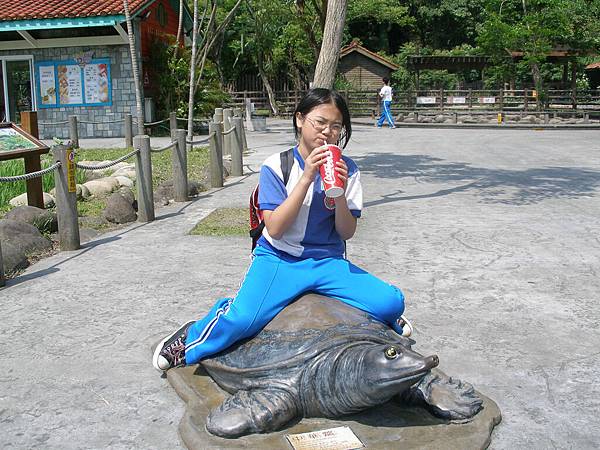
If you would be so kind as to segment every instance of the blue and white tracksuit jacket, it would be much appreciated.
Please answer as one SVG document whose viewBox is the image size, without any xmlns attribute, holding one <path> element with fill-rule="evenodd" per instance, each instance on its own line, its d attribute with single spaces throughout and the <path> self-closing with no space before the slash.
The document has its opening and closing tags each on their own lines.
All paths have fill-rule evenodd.
<svg viewBox="0 0 600 450">
<path fill-rule="evenodd" d="M 314 183 L 309 189 L 295 221 L 279 240 L 269 236 L 266 226 L 255 250 L 253 260 L 235 297 L 219 299 L 206 316 L 196 322 L 189 328 L 186 340 L 186 364 L 193 364 L 225 349 L 238 341 L 255 335 L 286 306 L 303 293 L 310 291 L 336 299 L 367 312 L 378 320 L 388 324 L 401 334 L 402 330 L 396 321 L 404 311 L 404 297 L 399 289 L 379 279 L 354 265 L 344 258 L 344 243 L 335 229 L 334 203 L 325 197 L 321 179 L 317 173 Z M 262 210 L 273 210 L 282 203 L 292 191 L 303 173 L 304 162 L 296 147 L 294 151 L 294 161 L 287 185 L 283 185 L 283 178 L 280 154 L 274 154 L 264 162 L 260 174 L 259 204 Z M 346 195 L 351 214 L 360 218 L 362 206 L 362 190 L 359 171 L 356 165 L 350 158 L 343 156 L 349 170 Z"/>
</svg>

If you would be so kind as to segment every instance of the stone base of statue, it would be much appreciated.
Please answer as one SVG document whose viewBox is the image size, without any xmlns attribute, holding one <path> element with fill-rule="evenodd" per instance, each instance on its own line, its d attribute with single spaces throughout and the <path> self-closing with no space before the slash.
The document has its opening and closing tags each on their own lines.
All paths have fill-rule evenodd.
<svg viewBox="0 0 600 450">
<path fill-rule="evenodd" d="M 496 403 L 474 390 L 470 384 L 446 375 L 436 367 L 439 361 L 436 355 L 424 357 L 411 349 L 413 341 L 398 335 L 393 330 L 362 312 L 336 300 L 310 294 L 304 296 L 286 308 L 256 336 L 196 365 L 169 370 L 166 377 L 188 406 L 178 429 L 184 442 L 191 449 L 263 448 L 268 449 L 291 448 L 285 436 L 348 426 L 367 448 L 477 449 L 489 446 L 492 430 L 502 419 Z"/>
</svg>

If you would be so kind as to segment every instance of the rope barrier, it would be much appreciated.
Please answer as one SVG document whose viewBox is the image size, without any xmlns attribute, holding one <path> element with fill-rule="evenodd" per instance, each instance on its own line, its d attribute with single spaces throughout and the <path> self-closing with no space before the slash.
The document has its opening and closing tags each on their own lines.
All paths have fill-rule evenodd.
<svg viewBox="0 0 600 450">
<path fill-rule="evenodd" d="M 117 119 L 109 121 L 104 121 L 100 122 L 84 120 L 78 120 L 78 123 L 87 124 L 106 124 L 123 122 L 125 119 L 123 118 L 121 119 Z"/>
<path fill-rule="evenodd" d="M 70 123 L 67 121 L 60 121 L 58 122 L 38 122 L 39 125 L 62 125 Z"/>
<path fill-rule="evenodd" d="M 0 182 L 13 182 L 24 181 L 40 177 L 46 174 L 51 172 L 62 164 L 59 162 L 57 162 L 47 168 L 40 171 L 34 172 L 29 173 L 21 175 L 6 177 L 0 177 Z"/>
<path fill-rule="evenodd" d="M 235 130 L 235 126 L 232 127 L 228 130 L 223 132 L 222 134 L 224 135 L 228 135 L 229 134 Z"/>
<path fill-rule="evenodd" d="M 207 143 L 210 139 L 216 135 L 216 134 L 213 130 L 206 138 L 199 140 L 196 141 L 192 140 L 193 141 L 186 140 L 186 144 L 191 145 L 195 145 Z"/>
<path fill-rule="evenodd" d="M 160 120 L 160 121 L 144 123 L 144 126 L 151 126 L 156 125 L 167 122 L 171 119 L 166 118 L 168 119 Z"/>
<path fill-rule="evenodd" d="M 209 119 L 192 119 L 193 122 L 208 122 L 211 120 Z M 184 118 L 178 117 L 176 119 L 180 121 L 188 121 L 188 118 Z"/>
<path fill-rule="evenodd" d="M 162 152 L 166 150 L 170 149 L 176 146 L 178 142 L 174 141 L 169 144 L 163 147 L 155 149 L 151 149 L 151 152 L 156 153 Z"/>
<path fill-rule="evenodd" d="M 139 149 L 136 149 L 131 152 L 121 157 L 114 161 L 107 163 L 101 164 L 94 166 L 87 165 L 79 163 L 75 163 L 76 167 L 80 169 L 87 170 L 96 170 L 105 169 L 115 165 L 129 158 L 139 152 Z"/>
</svg>

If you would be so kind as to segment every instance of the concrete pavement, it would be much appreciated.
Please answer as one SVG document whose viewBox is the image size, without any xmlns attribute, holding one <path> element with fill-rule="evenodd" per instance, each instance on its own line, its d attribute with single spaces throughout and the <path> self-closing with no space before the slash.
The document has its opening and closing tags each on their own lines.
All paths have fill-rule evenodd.
<svg viewBox="0 0 600 450">
<path fill-rule="evenodd" d="M 493 434 L 491 449 L 600 448 L 600 383 L 600 348 L 598 293 L 600 289 L 600 158 L 597 131 L 384 129 L 358 124 L 347 152 L 361 167 L 366 204 L 357 234 L 348 244 L 349 259 L 403 290 L 407 298 L 407 315 L 414 321 L 417 351 L 438 353 L 443 371 L 466 380 L 498 403 L 504 418 Z M 184 409 L 182 401 L 151 366 L 149 345 L 181 323 L 207 312 L 215 298 L 234 293 L 248 265 L 249 239 L 189 236 L 187 232 L 213 209 L 222 206 L 246 206 L 261 162 L 270 154 L 293 144 L 293 135 L 287 122 L 272 122 L 268 132 L 247 134 L 252 154 L 245 158 L 245 176 L 229 179 L 224 188 L 206 192 L 194 201 L 157 210 L 156 222 L 134 225 L 102 236 L 74 252 L 64 252 L 38 262 L 0 291 L 2 322 L 0 329 L 0 444 L 1 448 L 86 449 L 181 449 L 176 429 Z"/>
</svg>

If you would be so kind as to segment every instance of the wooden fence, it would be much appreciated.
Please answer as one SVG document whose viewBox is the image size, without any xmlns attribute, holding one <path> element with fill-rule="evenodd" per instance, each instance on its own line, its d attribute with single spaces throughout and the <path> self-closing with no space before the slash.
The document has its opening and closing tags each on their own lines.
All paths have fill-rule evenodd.
<svg viewBox="0 0 600 450">
<path fill-rule="evenodd" d="M 436 90 L 404 92 L 395 92 L 392 107 L 392 113 L 409 110 L 426 110 L 433 111 L 456 110 L 495 111 L 533 111 L 538 110 L 538 96 L 535 90 L 524 89 L 522 90 Z M 574 96 L 571 90 L 552 90 L 546 92 L 546 108 L 540 108 L 546 111 L 562 111 L 571 109 L 600 111 L 600 90 L 585 90 L 577 91 Z M 380 103 L 378 93 L 374 91 L 341 90 L 354 117 L 374 116 L 379 114 Z M 228 106 L 244 107 L 245 98 L 254 104 L 255 109 L 263 109 L 270 110 L 268 97 L 265 91 L 250 91 L 236 92 L 230 92 L 232 100 Z M 296 105 L 305 91 L 293 90 L 275 91 L 275 97 L 282 117 L 290 117 Z"/>
</svg>

